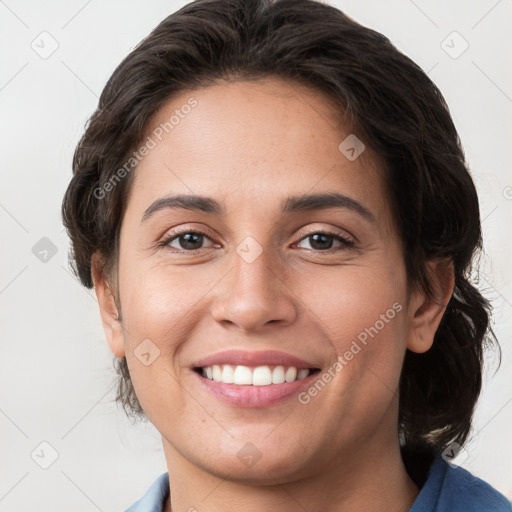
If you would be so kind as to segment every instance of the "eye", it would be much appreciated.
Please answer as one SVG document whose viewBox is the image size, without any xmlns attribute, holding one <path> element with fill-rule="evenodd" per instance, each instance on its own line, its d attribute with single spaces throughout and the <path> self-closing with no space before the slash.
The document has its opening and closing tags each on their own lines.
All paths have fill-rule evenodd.
<svg viewBox="0 0 512 512">
<path fill-rule="evenodd" d="M 335 242 L 339 244 L 338 248 L 341 250 L 345 248 L 355 247 L 355 242 L 348 238 L 337 233 L 321 232 L 315 232 L 304 237 L 301 241 L 309 241 L 310 248 L 306 247 L 306 249 L 325 252 L 330 250 Z"/>
<path fill-rule="evenodd" d="M 204 248 L 202 245 L 205 240 L 209 240 L 211 242 L 210 238 L 204 233 L 199 231 L 183 231 L 181 232 L 172 234 L 158 244 L 161 246 L 169 247 L 177 250 L 176 252 L 182 251 L 186 252 L 190 252 Z M 216 245 L 212 243 L 211 247 Z"/>
<path fill-rule="evenodd" d="M 202 249 L 219 246 L 213 242 L 207 234 L 200 231 L 184 230 L 181 232 L 171 234 L 159 243 L 159 246 L 174 249 L 174 252 L 191 252 Z M 309 250 L 324 252 L 330 252 L 347 248 L 354 247 L 356 242 L 344 236 L 337 233 L 321 232 L 314 232 L 302 238 L 299 244 L 305 241 L 309 242 L 309 247 L 304 247 Z M 205 241 L 209 241 L 210 245 L 206 247 L 203 245 Z M 332 247 L 337 243 L 338 247 Z"/>
</svg>

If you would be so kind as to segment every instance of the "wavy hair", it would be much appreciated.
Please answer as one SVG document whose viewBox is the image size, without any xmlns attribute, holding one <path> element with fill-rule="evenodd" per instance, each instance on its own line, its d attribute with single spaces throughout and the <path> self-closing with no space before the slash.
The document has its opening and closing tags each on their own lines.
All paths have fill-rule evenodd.
<svg viewBox="0 0 512 512">
<path fill-rule="evenodd" d="M 382 159 L 392 212 L 402 240 L 408 283 L 431 292 L 426 263 L 439 257 L 453 260 L 455 288 L 429 351 L 419 354 L 406 351 L 399 387 L 399 431 L 405 463 L 409 473 L 419 475 L 413 460 L 445 449 L 453 441 L 463 445 L 471 429 L 472 414 L 481 390 L 484 345 L 498 343 L 490 326 L 490 305 L 469 279 L 482 244 L 478 198 L 453 121 L 441 92 L 424 72 L 380 33 L 358 24 L 335 7 L 313 0 L 196 0 L 164 19 L 117 67 L 105 87 L 73 157 L 73 176 L 63 199 L 62 218 L 71 240 L 70 263 L 84 286 L 92 288 L 91 258 L 96 251 L 104 257 L 104 273 L 115 275 L 120 225 L 134 175 L 132 171 L 101 200 L 96 191 L 105 186 L 140 144 L 151 117 L 175 94 L 227 80 L 254 80 L 270 76 L 305 85 L 334 100 L 340 107 L 340 114 L 354 126 L 366 144 Z M 119 377 L 117 400 L 129 415 L 145 417 L 133 388 L 125 357 L 114 361 Z"/>
</svg>

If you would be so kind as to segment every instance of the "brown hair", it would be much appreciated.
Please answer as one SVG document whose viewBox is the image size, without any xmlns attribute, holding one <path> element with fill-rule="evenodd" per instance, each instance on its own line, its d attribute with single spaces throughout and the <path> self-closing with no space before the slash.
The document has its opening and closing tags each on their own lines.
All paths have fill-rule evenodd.
<svg viewBox="0 0 512 512">
<path fill-rule="evenodd" d="M 390 201 L 404 248 L 404 258 L 409 282 L 431 292 L 425 262 L 437 258 L 451 258 L 454 268 L 455 288 L 430 350 L 420 355 L 407 350 L 400 380 L 399 425 L 404 452 L 418 453 L 444 449 L 453 440 L 462 445 L 470 432 L 473 411 L 481 389 L 484 342 L 496 340 L 489 324 L 490 306 L 470 280 L 475 254 L 482 247 L 478 200 L 457 133 L 442 94 L 422 70 L 378 32 L 363 27 L 332 6 L 311 0 L 196 0 L 165 19 L 118 66 L 102 92 L 98 107 L 92 116 L 73 156 L 73 177 L 66 192 L 62 208 L 63 220 L 72 242 L 71 263 L 84 286 L 92 288 L 91 257 L 96 251 L 104 256 L 107 274 L 115 268 L 119 230 L 134 172 L 130 172 L 102 199 L 98 194 L 126 162 L 144 136 L 149 118 L 167 101 L 179 92 L 234 78 L 246 80 L 272 76 L 307 85 L 336 100 L 365 141 L 385 162 Z M 120 379 L 117 399 L 128 412 L 144 416 L 131 382 L 125 358 L 116 361 Z"/>
</svg>

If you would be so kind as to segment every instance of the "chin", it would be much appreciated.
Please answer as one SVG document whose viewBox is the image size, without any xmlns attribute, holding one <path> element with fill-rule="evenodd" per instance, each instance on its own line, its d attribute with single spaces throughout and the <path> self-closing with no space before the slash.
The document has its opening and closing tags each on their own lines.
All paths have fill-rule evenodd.
<svg viewBox="0 0 512 512">
<path fill-rule="evenodd" d="M 261 442 L 235 442 L 235 448 L 230 444 L 229 448 L 223 449 L 217 445 L 212 451 L 212 459 L 216 463 L 210 467 L 206 467 L 203 460 L 196 462 L 207 471 L 220 478 L 252 485 L 270 485 L 283 484 L 310 475 L 313 468 L 309 454 L 305 453 L 304 445 L 300 443 L 296 446 L 286 446 L 282 444 L 278 446 L 274 443 L 265 443 L 263 438 Z M 222 454 L 216 454 L 214 450 L 222 450 Z"/>
</svg>

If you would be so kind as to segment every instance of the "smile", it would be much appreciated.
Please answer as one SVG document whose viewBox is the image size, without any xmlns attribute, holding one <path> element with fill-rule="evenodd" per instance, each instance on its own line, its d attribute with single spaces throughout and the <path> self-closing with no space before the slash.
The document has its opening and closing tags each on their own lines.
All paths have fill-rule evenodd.
<svg viewBox="0 0 512 512">
<path fill-rule="evenodd" d="M 224 403 L 233 406 L 247 408 L 261 408 L 273 406 L 287 399 L 292 399 L 304 388 L 310 385 L 312 381 L 320 371 L 321 361 L 309 360 L 284 352 L 272 350 L 249 351 L 243 350 L 228 350 L 209 355 L 192 363 L 190 367 L 194 376 L 204 391 Z"/>
<path fill-rule="evenodd" d="M 227 384 L 243 385 L 264 386 L 283 384 L 301 380 L 309 376 L 315 369 L 302 368 L 298 369 L 293 366 L 286 367 L 282 365 L 272 366 L 267 365 L 263 366 L 251 367 L 242 365 L 220 364 L 198 368 L 197 371 L 204 377 L 210 380 Z"/>
</svg>

